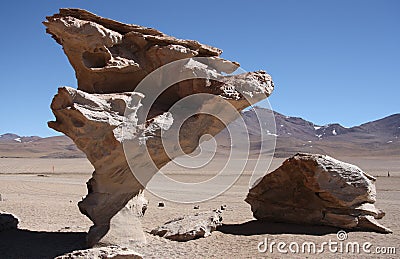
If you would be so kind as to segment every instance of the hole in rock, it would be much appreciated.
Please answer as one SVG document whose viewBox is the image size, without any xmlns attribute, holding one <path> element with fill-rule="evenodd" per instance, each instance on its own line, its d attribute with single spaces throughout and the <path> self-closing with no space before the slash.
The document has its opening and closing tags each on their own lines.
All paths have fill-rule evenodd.
<svg viewBox="0 0 400 259">
<path fill-rule="evenodd" d="M 91 68 L 101 68 L 106 66 L 107 64 L 107 54 L 104 52 L 100 52 L 94 53 L 86 51 L 82 54 L 82 56 L 83 62 L 86 67 Z"/>
</svg>

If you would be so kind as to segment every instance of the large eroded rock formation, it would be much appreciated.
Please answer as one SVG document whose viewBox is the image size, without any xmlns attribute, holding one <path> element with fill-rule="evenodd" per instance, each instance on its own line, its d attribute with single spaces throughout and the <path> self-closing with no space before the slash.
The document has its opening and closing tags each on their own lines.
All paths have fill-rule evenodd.
<svg viewBox="0 0 400 259">
<path fill-rule="evenodd" d="M 238 68 L 238 64 L 219 57 L 221 50 L 192 40 L 181 40 L 164 34 L 154 29 L 121 23 L 100 17 L 86 11 L 77 9 L 61 9 L 59 13 L 49 17 L 44 23 L 48 32 L 61 45 L 75 71 L 78 82 L 78 89 L 61 87 L 50 106 L 57 120 L 49 123 L 49 127 L 68 135 L 86 155 L 95 168 L 92 178 L 88 182 L 88 194 L 84 200 L 79 203 L 79 209 L 95 223 L 89 232 L 88 240 L 91 245 L 99 241 L 108 231 L 111 219 L 129 200 L 140 192 L 155 173 L 173 158 L 194 151 L 199 144 L 199 138 L 205 134 L 216 135 L 238 116 L 237 112 L 248 106 L 269 96 L 274 88 L 271 77 L 263 71 L 244 73 L 227 76 Z M 139 84 L 147 75 L 166 64 L 182 59 L 177 65 L 164 69 L 144 85 Z M 194 94 L 208 94 L 176 109 L 170 110 L 174 103 Z M 164 83 L 173 84 L 164 91 L 160 90 Z M 196 115 L 185 118 L 185 111 Z M 219 117 L 218 119 L 205 113 L 211 113 Z M 175 82 L 176 76 L 184 81 Z"/>
<path fill-rule="evenodd" d="M 369 175 L 356 166 L 342 162 L 328 156 L 312 154 L 298 154 L 288 159 L 276 170 L 260 179 L 249 192 L 246 200 L 250 205 L 255 218 L 266 221 L 316 225 L 325 225 L 349 229 L 370 230 L 390 234 L 391 230 L 383 226 L 376 221 L 384 216 L 384 212 L 375 208 L 374 203 L 376 199 L 375 178 Z"/>
</svg>

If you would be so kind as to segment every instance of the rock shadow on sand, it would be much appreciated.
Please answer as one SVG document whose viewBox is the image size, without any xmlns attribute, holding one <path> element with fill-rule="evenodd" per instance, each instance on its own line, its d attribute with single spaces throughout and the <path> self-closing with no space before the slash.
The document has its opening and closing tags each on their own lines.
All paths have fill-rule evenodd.
<svg viewBox="0 0 400 259">
<path fill-rule="evenodd" d="M 217 230 L 225 234 L 240 235 L 249 236 L 253 235 L 274 234 L 291 234 L 314 235 L 319 236 L 336 233 L 341 229 L 339 228 L 327 226 L 303 225 L 292 224 L 286 223 L 279 223 L 269 222 L 258 220 L 253 220 L 244 223 L 238 224 L 222 224 L 222 226 L 218 227 Z"/>
<path fill-rule="evenodd" d="M 0 232 L 0 257 L 5 258 L 51 258 L 71 252 L 75 250 L 86 249 L 86 232 L 41 232 L 19 229 L 9 230 Z"/>
</svg>

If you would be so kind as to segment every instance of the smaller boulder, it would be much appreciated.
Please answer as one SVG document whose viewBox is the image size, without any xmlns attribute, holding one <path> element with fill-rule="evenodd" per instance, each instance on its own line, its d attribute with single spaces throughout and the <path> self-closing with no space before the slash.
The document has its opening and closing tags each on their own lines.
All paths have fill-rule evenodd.
<svg viewBox="0 0 400 259">
<path fill-rule="evenodd" d="M 77 250 L 70 253 L 59 256 L 54 259 L 78 259 L 82 258 L 101 259 L 142 259 L 143 257 L 142 255 L 134 251 L 127 248 L 116 246 L 106 246 L 108 247 L 103 247 L 87 249 L 83 250 Z"/>
<path fill-rule="evenodd" d="M 17 229 L 19 221 L 14 215 L 3 212 L 0 211 L 0 232 L 7 230 L 13 229 Z"/>
<path fill-rule="evenodd" d="M 180 217 L 167 222 L 163 225 L 151 231 L 151 234 L 160 236 L 171 240 L 183 242 L 209 236 L 217 227 L 222 225 L 222 218 L 220 212 L 205 212 L 201 213 L 197 213 L 193 215 Z"/>
<path fill-rule="evenodd" d="M 158 205 L 158 207 L 165 207 L 165 203 L 163 202 L 159 202 Z"/>
<path fill-rule="evenodd" d="M 276 222 L 317 225 L 325 225 L 348 229 L 374 231 L 382 233 L 392 233 L 390 229 L 383 226 L 376 221 L 386 215 L 383 211 L 376 208 L 374 204 L 376 200 L 375 178 L 354 165 L 346 163 L 325 155 L 311 154 L 298 154 L 286 160 L 279 168 L 259 179 L 247 195 L 246 202 L 250 204 L 254 217 L 260 220 Z"/>
</svg>

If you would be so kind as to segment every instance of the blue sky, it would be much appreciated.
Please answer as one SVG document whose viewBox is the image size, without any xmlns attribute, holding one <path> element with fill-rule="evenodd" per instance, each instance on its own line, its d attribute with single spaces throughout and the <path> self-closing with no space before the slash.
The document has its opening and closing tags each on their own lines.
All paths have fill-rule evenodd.
<svg viewBox="0 0 400 259">
<path fill-rule="evenodd" d="M 317 124 L 338 122 L 345 126 L 352 126 L 400 112 L 400 1 L 374 0 L 289 1 L 285 0 L 267 1 L 131 1 L 76 1 L 40 0 L 30 1 L 14 0 L 1 2 L 2 38 L 0 42 L 1 56 L 1 71 L 0 134 L 10 132 L 25 135 L 51 136 L 58 133 L 47 128 L 47 121 L 54 119 L 49 106 L 58 86 L 65 85 L 77 87 L 74 73 L 61 48 L 45 31 L 42 21 L 63 7 L 79 7 L 103 16 L 125 22 L 152 27 L 179 38 L 192 39 L 224 49 L 222 57 L 237 61 L 248 71 L 263 69 L 272 74 L 276 87 L 269 100 L 273 109 L 286 115 L 302 117 Z"/>
</svg>

